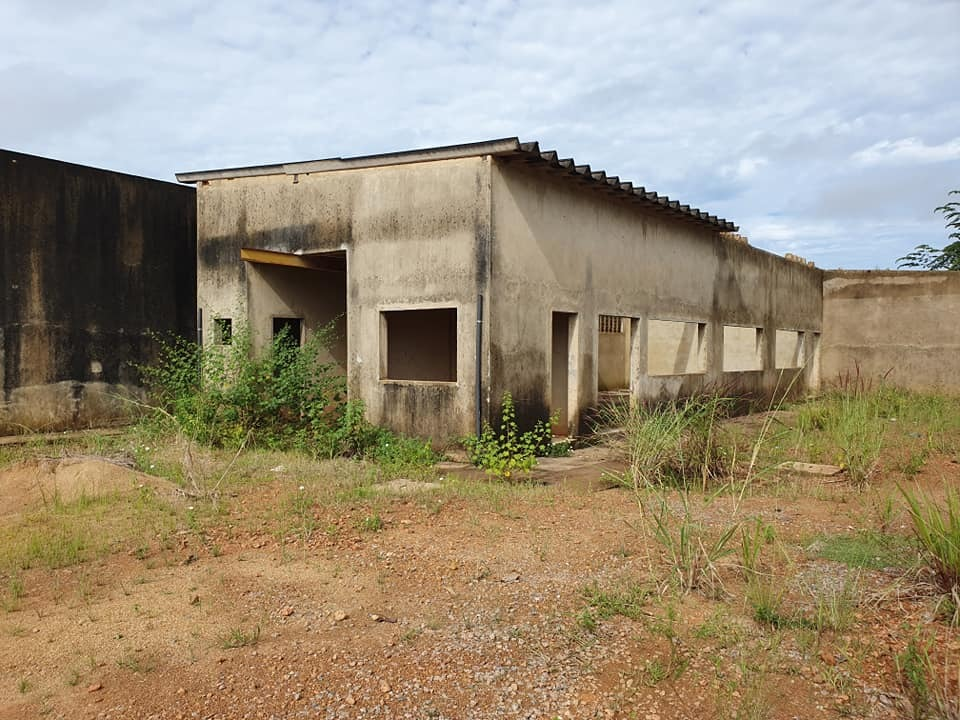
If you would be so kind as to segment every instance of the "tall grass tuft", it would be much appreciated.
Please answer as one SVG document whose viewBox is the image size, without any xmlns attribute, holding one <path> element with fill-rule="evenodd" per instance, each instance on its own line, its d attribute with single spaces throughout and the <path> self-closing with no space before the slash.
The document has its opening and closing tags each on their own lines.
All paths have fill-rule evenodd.
<svg viewBox="0 0 960 720">
<path fill-rule="evenodd" d="M 628 481 L 636 488 L 651 486 L 662 487 L 668 485 L 683 488 L 698 486 L 705 491 L 709 485 L 728 480 L 733 464 L 733 454 L 723 437 L 719 421 L 730 415 L 732 400 L 717 396 L 705 396 L 651 405 L 621 403 L 607 408 L 600 417 L 604 425 L 624 428 L 620 448 L 628 462 Z"/>
<path fill-rule="evenodd" d="M 836 455 L 840 465 L 855 484 L 862 487 L 873 477 L 883 445 L 886 428 L 886 397 L 879 391 L 865 392 L 856 391 L 851 393 L 843 392 L 831 392 L 822 399 L 801 406 L 798 415 L 798 429 L 803 433 L 822 432 Z"/>
<path fill-rule="evenodd" d="M 935 499 L 920 492 L 910 493 L 901 487 L 900 489 L 908 505 L 908 510 L 913 523 L 913 527 L 921 552 L 933 571 L 940 589 L 951 599 L 960 596 L 960 493 L 952 489 L 947 491 L 943 505 L 937 503 Z M 955 623 L 960 609 L 954 608 L 953 619 Z"/>
<path fill-rule="evenodd" d="M 918 632 L 909 642 L 905 650 L 896 656 L 896 667 L 904 694 L 900 705 L 904 714 L 917 720 L 960 720 L 960 664 L 946 656 L 939 662 L 932 657 L 936 646 L 935 638 Z"/>
<path fill-rule="evenodd" d="M 723 591 L 723 585 L 718 566 L 718 562 L 734 552 L 731 541 L 739 526 L 738 522 L 731 524 L 714 535 L 708 534 L 702 523 L 692 516 L 687 492 L 680 492 L 681 507 L 679 511 L 672 509 L 663 496 L 659 496 L 659 508 L 653 515 L 655 540 L 665 551 L 678 592 L 685 594 L 696 589 L 711 597 L 719 597 Z"/>
</svg>

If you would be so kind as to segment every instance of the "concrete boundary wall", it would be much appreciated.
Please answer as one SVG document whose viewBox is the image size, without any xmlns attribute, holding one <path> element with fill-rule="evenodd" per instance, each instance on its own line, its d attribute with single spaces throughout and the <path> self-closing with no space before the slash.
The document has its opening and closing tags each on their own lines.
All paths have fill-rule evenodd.
<svg viewBox="0 0 960 720">
<path fill-rule="evenodd" d="M 100 425 L 129 416 L 132 406 L 125 398 L 140 396 L 138 365 L 152 361 L 157 347 L 147 331 L 192 336 L 195 332 L 196 258 L 196 209 L 194 188 L 7 151 L 0 150 L 0 415 L 0 433 L 49 430 Z"/>
<path fill-rule="evenodd" d="M 869 381 L 885 376 L 887 382 L 910 389 L 960 392 L 960 272 L 844 271 L 829 271 L 824 276 L 823 331 L 821 350 L 821 370 L 824 383 L 828 384 L 859 373 Z"/>
</svg>

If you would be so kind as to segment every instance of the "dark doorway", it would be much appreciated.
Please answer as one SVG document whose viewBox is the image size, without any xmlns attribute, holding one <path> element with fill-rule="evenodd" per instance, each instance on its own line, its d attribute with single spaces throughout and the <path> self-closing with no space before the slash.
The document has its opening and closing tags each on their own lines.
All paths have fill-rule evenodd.
<svg viewBox="0 0 960 720">
<path fill-rule="evenodd" d="M 574 346 L 576 313 L 553 312 L 552 316 L 551 349 L 551 414 L 558 414 L 559 418 L 553 429 L 554 435 L 565 436 L 570 433 L 571 408 L 575 409 L 576 401 L 576 391 L 575 382 L 571 385 L 571 368 L 575 362 L 573 355 Z"/>
</svg>

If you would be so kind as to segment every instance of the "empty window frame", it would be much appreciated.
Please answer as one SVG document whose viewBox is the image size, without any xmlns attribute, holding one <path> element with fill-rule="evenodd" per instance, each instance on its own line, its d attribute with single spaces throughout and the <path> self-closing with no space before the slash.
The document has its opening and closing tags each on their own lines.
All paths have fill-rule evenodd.
<svg viewBox="0 0 960 720">
<path fill-rule="evenodd" d="M 436 309 L 394 310 L 381 312 L 381 379 L 440 382 L 457 382 L 457 310 L 453 308 L 438 308 Z"/>
<path fill-rule="evenodd" d="M 600 315 L 598 321 L 597 379 L 599 391 L 607 391 L 628 389 L 630 385 L 631 347 L 631 319 L 627 317 L 608 315 Z"/>
<path fill-rule="evenodd" d="M 274 342 L 282 338 L 282 343 L 298 347 L 302 344 L 303 322 L 303 318 L 287 317 L 273 317 L 272 335 Z"/>
<path fill-rule="evenodd" d="M 805 332 L 782 330 L 777 329 L 775 335 L 775 369 L 784 369 L 801 368 L 804 364 L 804 354 Z"/>
<path fill-rule="evenodd" d="M 214 319 L 214 343 L 221 345 L 229 345 L 232 341 L 232 318 L 221 318 L 219 317 Z"/>
<path fill-rule="evenodd" d="M 706 372 L 706 323 L 650 319 L 647 325 L 647 373 L 651 376 L 701 374 Z"/>
<path fill-rule="evenodd" d="M 722 367 L 725 372 L 755 371 L 763 369 L 763 337 L 764 333 L 762 328 L 725 325 L 723 329 L 723 360 Z"/>
</svg>

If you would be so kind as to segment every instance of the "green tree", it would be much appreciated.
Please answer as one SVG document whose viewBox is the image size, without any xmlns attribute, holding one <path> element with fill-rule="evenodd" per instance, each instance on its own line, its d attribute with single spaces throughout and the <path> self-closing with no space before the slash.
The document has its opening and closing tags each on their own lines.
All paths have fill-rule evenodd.
<svg viewBox="0 0 960 720">
<path fill-rule="evenodd" d="M 940 250 L 926 244 L 919 245 L 911 252 L 897 260 L 898 268 L 909 269 L 934 270 L 947 270 L 960 271 L 960 201 L 951 201 L 942 206 L 936 208 L 935 212 L 943 213 L 946 223 L 946 228 L 950 231 L 947 238 L 952 241 Z M 954 190 L 948 194 L 952 195 L 960 195 L 960 190 Z"/>
</svg>

